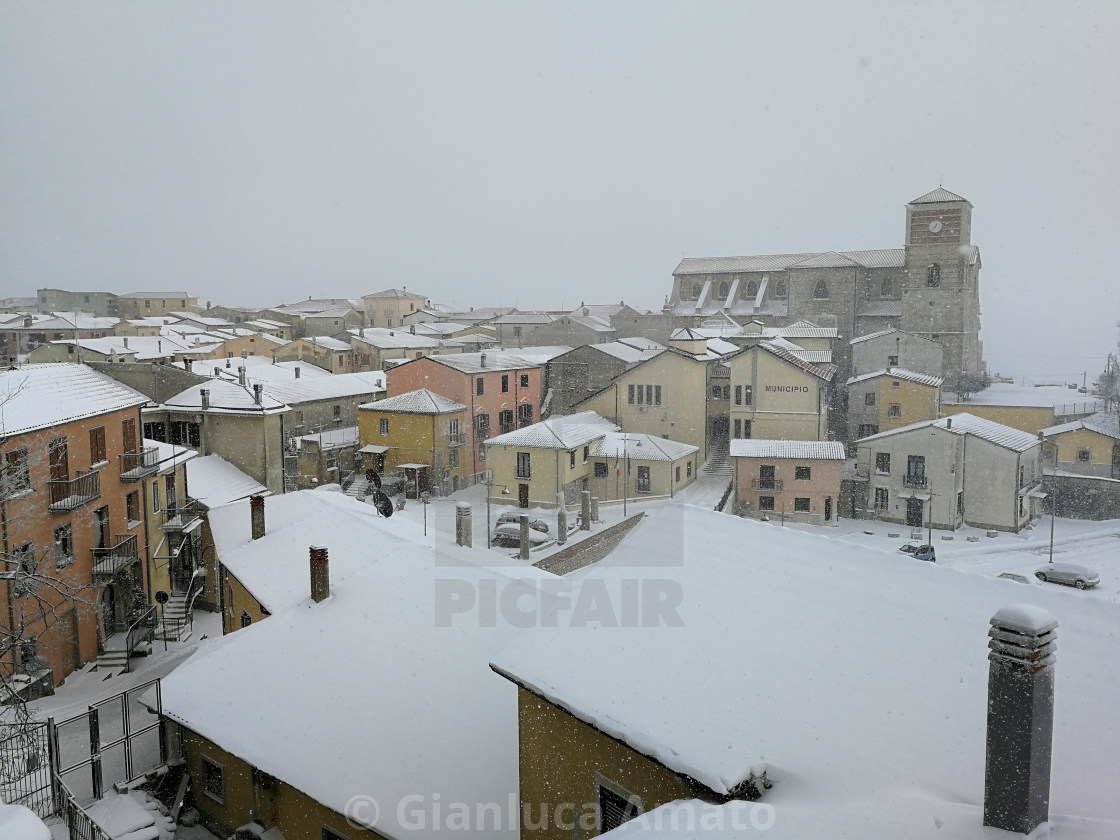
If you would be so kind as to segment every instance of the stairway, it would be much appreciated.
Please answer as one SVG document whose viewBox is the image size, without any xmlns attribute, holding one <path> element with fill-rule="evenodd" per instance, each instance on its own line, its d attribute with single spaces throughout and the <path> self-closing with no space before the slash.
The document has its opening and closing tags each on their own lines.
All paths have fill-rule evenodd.
<svg viewBox="0 0 1120 840">
<path fill-rule="evenodd" d="M 103 653 L 95 660 L 94 665 L 90 670 L 100 673 L 104 672 L 108 676 L 119 674 L 125 672 L 128 666 L 127 633 L 121 632 L 111 635 L 105 642 Z"/>
<path fill-rule="evenodd" d="M 703 468 L 704 474 L 722 476 L 729 478 L 732 476 L 733 470 L 729 452 L 729 441 L 725 439 L 714 441 L 709 451 L 708 458 Z"/>
<path fill-rule="evenodd" d="M 190 622 L 186 621 L 187 613 L 187 597 L 183 594 L 173 594 L 163 608 L 161 621 L 157 628 L 156 637 L 162 640 L 182 642 L 190 638 L 191 632 Z"/>
</svg>

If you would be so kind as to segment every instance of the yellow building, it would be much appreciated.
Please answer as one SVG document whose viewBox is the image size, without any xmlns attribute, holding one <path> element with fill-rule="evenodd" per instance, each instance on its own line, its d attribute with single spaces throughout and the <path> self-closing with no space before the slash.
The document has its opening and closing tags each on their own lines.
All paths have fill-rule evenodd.
<svg viewBox="0 0 1120 840">
<path fill-rule="evenodd" d="M 296 339 L 271 350 L 274 362 L 293 361 L 306 361 L 332 373 L 354 372 L 353 353 L 350 345 L 343 341 L 325 336 Z"/>
<path fill-rule="evenodd" d="M 789 349 L 768 341 L 762 341 L 732 358 L 729 362 L 731 372 L 730 435 L 731 439 L 750 438 L 785 440 L 826 440 L 828 432 L 829 387 L 836 370 L 833 364 L 814 364 L 801 358 Z"/>
<path fill-rule="evenodd" d="M 179 311 L 194 311 L 197 307 L 197 298 L 182 291 L 155 291 L 153 292 L 137 292 L 120 295 L 118 299 L 121 317 L 125 319 L 133 319 L 164 315 Z"/>
<path fill-rule="evenodd" d="M 431 490 L 443 495 L 458 489 L 466 473 L 467 459 L 462 457 L 466 406 L 424 389 L 420 389 L 359 406 L 358 434 L 364 469 L 374 469 L 380 473 L 404 469 L 416 482 L 415 493 Z"/>
<path fill-rule="evenodd" d="M 1114 412 L 1100 412 L 1082 419 L 1040 430 L 1040 436 L 1051 444 L 1044 447 L 1044 454 L 1049 468 L 1080 475 L 1103 478 L 1120 479 L 1120 417 Z"/>
<path fill-rule="evenodd" d="M 941 406 L 941 416 L 946 417 L 961 413 L 968 413 L 1033 434 L 1053 426 L 1075 421 L 1099 412 L 1104 406 L 1101 401 L 1091 398 L 1072 386 L 1049 385 L 1039 386 L 1024 385 L 1008 382 L 995 382 L 988 387 L 963 399 L 953 393 L 944 393 Z"/>
<path fill-rule="evenodd" d="M 694 480 L 700 464 L 696 446 L 640 433 L 619 432 L 616 426 L 592 411 L 572 415 L 560 416 L 491 438 L 486 443 L 487 463 L 493 474 L 491 502 L 502 504 L 515 503 L 520 507 L 555 507 L 559 493 L 563 494 L 566 504 L 577 504 L 584 489 L 602 501 L 656 497 L 670 498 Z"/>
<path fill-rule="evenodd" d="M 851 378 L 847 381 L 848 399 L 848 438 L 852 440 L 895 429 L 915 422 L 938 419 L 940 408 L 940 389 L 943 378 L 898 368 L 888 368 Z"/>
</svg>

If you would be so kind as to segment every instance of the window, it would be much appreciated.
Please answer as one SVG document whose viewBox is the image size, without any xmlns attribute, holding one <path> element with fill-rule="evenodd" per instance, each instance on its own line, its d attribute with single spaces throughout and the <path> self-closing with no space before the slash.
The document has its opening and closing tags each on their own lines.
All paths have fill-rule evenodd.
<svg viewBox="0 0 1120 840">
<path fill-rule="evenodd" d="M 151 309 L 151 301 L 149 300 L 145 300 L 145 309 Z"/>
<path fill-rule="evenodd" d="M 662 404 L 662 386 L 658 385 L 653 386 L 654 391 L 653 398 L 653 404 L 659 406 Z"/>
<path fill-rule="evenodd" d="M 62 570 L 74 562 L 74 552 L 72 526 L 69 522 L 54 529 L 53 536 L 55 565 L 57 570 Z"/>
<path fill-rule="evenodd" d="M 718 294 L 719 298 L 724 300 L 728 297 L 729 291 L 729 283 L 725 280 L 720 282 Z"/>
<path fill-rule="evenodd" d="M 509 375 L 504 373 L 501 377 L 501 393 L 508 393 L 509 389 Z"/>
<path fill-rule="evenodd" d="M 1077 462 L 1087 463 L 1091 461 L 1091 451 L 1088 449 L 1079 449 L 1077 453 Z"/>
<path fill-rule="evenodd" d="M 806 497 L 795 497 L 794 502 L 794 511 L 797 512 L 807 513 L 811 511 L 810 498 Z"/>
<path fill-rule="evenodd" d="M 572 450 L 569 454 L 570 458 L 570 469 L 574 469 L 576 466 L 576 451 Z"/>
<path fill-rule="evenodd" d="M 634 818 L 642 813 L 642 804 L 639 798 L 620 786 L 602 777 L 599 777 L 598 793 L 599 805 L 599 834 L 613 829 Z"/>
<path fill-rule="evenodd" d="M 892 388 L 900 388 L 900 381 L 896 380 L 892 380 L 891 385 Z"/>
<path fill-rule="evenodd" d="M 902 409 L 900 404 L 894 403 L 896 404 L 890 404 L 888 410 L 888 416 L 892 418 L 902 418 Z"/>
<path fill-rule="evenodd" d="M 775 285 L 775 289 L 774 293 L 776 298 L 783 299 L 787 297 L 788 291 L 786 279 L 778 279 Z"/>
<path fill-rule="evenodd" d="M 773 511 L 775 508 L 775 500 L 773 496 L 759 496 L 758 505 L 759 510 Z"/>
<path fill-rule="evenodd" d="M 686 463 L 686 477 L 692 477 L 692 470 L 693 466 L 691 460 Z"/>
<path fill-rule="evenodd" d="M 742 386 L 737 384 L 734 388 L 734 405 L 742 405 Z"/>
<path fill-rule="evenodd" d="M 130 527 L 135 524 L 139 524 L 142 518 L 140 511 L 140 494 L 138 490 L 129 492 L 126 496 L 126 517 L 129 522 Z"/>
<path fill-rule="evenodd" d="M 746 289 L 746 297 L 749 299 L 753 299 L 757 297 L 759 286 L 758 281 L 752 279 L 748 283 Z"/>
<path fill-rule="evenodd" d="M 860 438 L 867 437 L 878 433 L 878 426 L 874 424 L 861 424 L 858 426 L 857 437 Z"/>
<path fill-rule="evenodd" d="M 651 474 L 649 466 L 637 466 L 636 490 L 639 492 L 651 492 Z"/>
<path fill-rule="evenodd" d="M 529 374 L 520 374 L 520 388 L 529 388 Z"/>
<path fill-rule="evenodd" d="M 743 405 L 748 406 L 753 406 L 753 385 L 744 385 Z"/>
<path fill-rule="evenodd" d="M 335 421 L 341 421 L 341 405 L 334 405 L 332 408 L 332 416 Z"/>
<path fill-rule="evenodd" d="M 729 385 L 724 385 L 722 391 L 722 399 L 726 400 L 730 400 L 731 386 Z"/>
<path fill-rule="evenodd" d="M 101 426 L 90 429 L 89 433 L 90 441 L 90 455 L 91 465 L 96 465 L 106 461 L 106 451 L 105 430 L 104 426 Z"/>
<path fill-rule="evenodd" d="M 499 423 L 502 433 L 510 431 L 513 429 L 513 410 L 503 410 L 499 412 Z"/>
<path fill-rule="evenodd" d="M 608 466 L 606 462 L 597 461 L 594 465 L 594 477 L 598 479 L 608 478 Z"/>
<path fill-rule="evenodd" d="M 927 268 L 927 287 L 934 288 L 940 286 L 941 280 L 941 272 L 939 264 L 934 263 Z"/>
<path fill-rule="evenodd" d="M 681 471 L 679 466 L 675 466 L 675 481 L 680 483 L 681 477 Z"/>
<path fill-rule="evenodd" d="M 864 402 L 866 406 L 876 406 L 876 392 L 866 392 L 864 396 Z"/>
<path fill-rule="evenodd" d="M 481 413 L 475 415 L 473 422 L 476 438 L 483 439 L 489 436 L 489 414 Z"/>
<path fill-rule="evenodd" d="M 477 457 L 479 461 L 486 461 L 485 444 L 479 441 L 478 448 L 478 452 Z"/>
<path fill-rule="evenodd" d="M 829 299 L 829 292 L 827 284 L 823 279 L 817 282 L 814 291 L 814 298 L 819 299 Z"/>
<path fill-rule="evenodd" d="M 224 786 L 223 767 L 205 756 L 201 759 L 203 775 L 203 792 L 209 797 L 220 803 L 224 802 Z"/>
<path fill-rule="evenodd" d="M 589 446 L 583 446 L 583 463 L 586 464 L 589 459 Z"/>
<path fill-rule="evenodd" d="M 633 405 L 636 403 L 636 388 L 638 387 L 632 384 L 627 386 L 627 398 L 628 404 Z"/>
<path fill-rule="evenodd" d="M 889 507 L 889 488 L 875 488 L 874 503 L 874 508 L 877 510 L 887 510 Z"/>
<path fill-rule="evenodd" d="M 152 506 L 154 512 L 161 512 L 160 491 L 158 481 L 153 481 L 152 485 Z"/>
<path fill-rule="evenodd" d="M 518 407 L 518 413 L 520 425 L 524 427 L 532 424 L 533 420 L 533 406 L 530 404 L 523 404 Z"/>
<path fill-rule="evenodd" d="M 475 385 L 476 396 L 484 396 L 484 377 L 477 377 Z"/>
<path fill-rule="evenodd" d="M 448 450 L 448 466 L 453 469 L 459 468 L 459 448 L 454 447 Z"/>
<path fill-rule="evenodd" d="M 890 453 L 880 452 L 875 455 L 875 469 L 877 474 L 890 474 L 891 470 L 891 457 Z"/>
<path fill-rule="evenodd" d="M 899 362 L 899 357 L 896 355 L 889 355 L 887 359 L 887 367 L 894 367 L 898 366 Z"/>
<path fill-rule="evenodd" d="M 811 467 L 807 466 L 795 466 L 795 480 L 807 481 L 811 480 Z"/>
<path fill-rule="evenodd" d="M 20 493 L 30 489 L 30 470 L 28 452 L 27 447 L 21 447 L 5 453 L 6 471 L 6 495 Z"/>
<path fill-rule="evenodd" d="M 520 479 L 527 479 L 531 478 L 530 458 L 530 453 L 526 452 L 518 452 L 516 458 L 516 477 Z"/>
<path fill-rule="evenodd" d="M 888 297 L 894 294 L 893 281 L 889 278 L 885 278 L 882 280 L 880 293 L 881 297 Z"/>
<path fill-rule="evenodd" d="M 386 418 L 381 418 L 379 422 L 379 431 L 381 436 L 389 436 L 389 420 Z"/>
</svg>

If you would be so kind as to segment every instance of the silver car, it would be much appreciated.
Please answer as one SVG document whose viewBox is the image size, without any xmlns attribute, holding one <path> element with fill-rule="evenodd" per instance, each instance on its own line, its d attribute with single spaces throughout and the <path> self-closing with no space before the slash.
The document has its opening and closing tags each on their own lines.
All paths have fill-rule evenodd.
<svg viewBox="0 0 1120 840">
<path fill-rule="evenodd" d="M 1096 571 L 1079 565 L 1062 563 L 1053 563 L 1036 569 L 1035 575 L 1041 582 L 1051 582 L 1074 586 L 1080 589 L 1092 588 L 1099 584 L 1099 575 Z"/>
<path fill-rule="evenodd" d="M 1018 583 L 1039 586 L 1041 582 L 1028 574 L 1015 572 L 1004 572 L 997 575 L 997 579 L 1010 580 Z"/>
</svg>

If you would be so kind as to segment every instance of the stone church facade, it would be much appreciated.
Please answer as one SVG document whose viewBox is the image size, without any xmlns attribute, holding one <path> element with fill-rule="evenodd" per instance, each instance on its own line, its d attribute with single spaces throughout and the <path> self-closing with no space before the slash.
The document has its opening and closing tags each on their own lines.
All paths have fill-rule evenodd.
<svg viewBox="0 0 1120 840">
<path fill-rule="evenodd" d="M 979 248 L 971 243 L 971 202 L 940 187 L 907 203 L 905 247 L 877 250 L 728 257 L 684 258 L 675 270 L 672 293 L 665 307 L 677 326 L 699 327 L 754 321 L 777 326 L 804 319 L 822 326 L 836 326 L 839 336 L 833 360 L 845 375 L 849 367 L 849 340 L 892 327 L 936 341 L 944 347 L 944 376 L 947 387 L 962 372 L 975 373 L 984 370 L 980 338 L 979 275 L 981 264 Z"/>
</svg>

